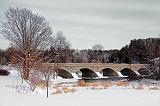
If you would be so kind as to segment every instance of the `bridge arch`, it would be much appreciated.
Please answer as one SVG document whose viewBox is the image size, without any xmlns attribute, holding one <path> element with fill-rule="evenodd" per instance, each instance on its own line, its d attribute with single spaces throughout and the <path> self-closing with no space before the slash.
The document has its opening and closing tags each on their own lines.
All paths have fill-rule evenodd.
<svg viewBox="0 0 160 106">
<path fill-rule="evenodd" d="M 58 71 L 58 76 L 59 76 L 66 79 L 72 79 L 73 78 L 72 74 L 67 71 L 63 69 L 59 68 Z"/>
<path fill-rule="evenodd" d="M 142 75 L 149 75 L 150 73 L 149 69 L 145 68 L 140 68 L 138 71 L 139 74 Z"/>
<path fill-rule="evenodd" d="M 82 73 L 82 78 L 94 78 L 99 76 L 95 73 L 95 72 L 88 68 L 81 68 L 80 70 Z"/>
<path fill-rule="evenodd" d="M 133 76 L 137 76 L 137 75 L 134 71 L 129 68 L 125 68 L 120 71 L 123 76 L 128 76 L 129 77 Z"/>
<path fill-rule="evenodd" d="M 113 69 L 109 68 L 104 68 L 101 72 L 103 76 L 119 76 L 118 73 L 116 73 Z"/>
</svg>

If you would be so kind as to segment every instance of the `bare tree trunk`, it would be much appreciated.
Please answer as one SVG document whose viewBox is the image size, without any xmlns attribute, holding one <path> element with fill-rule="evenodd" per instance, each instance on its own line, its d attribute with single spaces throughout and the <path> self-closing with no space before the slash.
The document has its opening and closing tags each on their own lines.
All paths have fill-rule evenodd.
<svg viewBox="0 0 160 106">
<path fill-rule="evenodd" d="M 28 49 L 25 53 L 24 65 L 22 66 L 24 66 L 23 69 L 23 76 L 24 80 L 28 80 L 29 74 L 29 54 Z"/>
<path fill-rule="evenodd" d="M 47 83 L 47 97 L 48 99 L 48 94 L 49 92 L 48 87 L 49 83 L 48 85 L 49 82 L 47 81 L 46 85 Z"/>
<path fill-rule="evenodd" d="M 158 69 L 159 67 L 158 73 L 158 77 L 157 75 L 159 81 L 160 79 L 160 47 L 158 47 L 158 50 L 159 60 Z"/>
<path fill-rule="evenodd" d="M 29 72 L 28 65 L 25 65 L 23 76 L 24 80 L 28 80 L 29 74 Z"/>
<path fill-rule="evenodd" d="M 19 67 L 20 76 L 22 80 L 22 84 L 23 82 L 23 71 L 19 65 L 18 69 Z"/>
<path fill-rule="evenodd" d="M 26 61 L 25 62 L 26 64 L 24 66 L 24 71 L 23 76 L 24 80 L 28 80 L 29 74 L 29 67 L 28 63 L 30 62 Z"/>
</svg>

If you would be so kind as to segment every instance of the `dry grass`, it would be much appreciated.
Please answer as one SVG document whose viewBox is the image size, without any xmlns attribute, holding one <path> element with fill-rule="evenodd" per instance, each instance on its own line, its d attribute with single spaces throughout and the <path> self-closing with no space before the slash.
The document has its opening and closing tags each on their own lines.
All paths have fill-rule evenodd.
<svg viewBox="0 0 160 106">
<path fill-rule="evenodd" d="M 79 81 L 77 85 L 81 87 L 92 87 L 90 88 L 95 90 L 98 89 L 98 90 L 103 89 L 109 89 L 107 88 L 111 87 L 115 85 L 115 86 L 119 86 L 123 87 L 121 86 L 125 87 L 129 86 L 129 82 L 123 81 L 111 82 L 113 81 L 102 81 L 89 83 L 82 80 L 83 81 Z"/>
<path fill-rule="evenodd" d="M 144 89 L 143 84 L 139 84 L 137 87 L 134 88 L 138 90 L 143 90 Z"/>
<path fill-rule="evenodd" d="M 80 86 L 76 83 L 72 85 L 74 86 L 72 87 L 76 87 Z"/>
<path fill-rule="evenodd" d="M 61 94 L 62 92 L 63 91 L 57 88 L 55 92 L 52 93 L 55 94 Z"/>
<path fill-rule="evenodd" d="M 77 90 L 74 88 L 69 88 L 66 87 L 62 88 L 63 92 L 66 93 L 73 93 Z"/>
<path fill-rule="evenodd" d="M 46 89 L 46 86 L 43 82 L 42 84 L 37 87 L 40 87 L 42 89 Z"/>
<path fill-rule="evenodd" d="M 111 81 L 100 81 L 100 82 L 89 84 L 93 86 L 91 86 L 92 88 L 91 89 L 97 90 L 108 89 L 110 87 L 114 86 L 114 83 Z"/>
<path fill-rule="evenodd" d="M 109 81 L 104 81 L 106 82 L 101 82 L 101 85 L 108 88 L 109 87 L 111 87 L 115 84 L 113 82 Z"/>
<path fill-rule="evenodd" d="M 96 90 L 100 90 L 104 89 L 104 86 L 100 85 L 93 88 Z"/>
<path fill-rule="evenodd" d="M 76 89 L 75 88 L 71 88 L 70 91 L 72 93 L 76 92 Z"/>
<path fill-rule="evenodd" d="M 99 85 L 95 82 L 89 83 L 82 80 L 78 82 L 78 86 L 82 87 L 93 86 L 97 86 Z"/>
<path fill-rule="evenodd" d="M 134 85 L 129 84 L 131 83 L 130 82 L 124 81 L 115 81 L 117 82 L 113 81 L 104 81 L 90 82 L 86 82 L 83 80 L 80 81 L 72 85 L 72 87 L 70 86 L 71 87 L 64 86 L 61 84 L 60 84 L 54 87 L 56 88 L 53 89 L 56 89 L 56 93 L 55 91 L 54 94 L 67 93 L 72 93 L 76 92 L 77 89 L 75 88 L 80 87 L 86 87 L 86 89 L 98 90 L 107 89 L 110 87 L 114 86 L 121 87 L 130 87 L 131 89 L 131 85 L 132 86 L 132 89 L 141 90 L 145 89 L 144 88 L 144 85 L 141 83 Z M 149 87 L 150 90 L 160 90 L 160 87 L 156 86 L 152 86 L 154 87 Z"/>
<path fill-rule="evenodd" d="M 81 87 L 91 87 L 95 88 L 102 87 L 99 89 L 104 88 L 102 89 L 107 89 L 108 87 L 112 87 L 114 85 L 113 82 L 109 81 L 93 82 L 89 83 L 90 82 L 86 82 L 82 80 L 83 81 L 79 81 L 77 85 Z M 126 82 L 125 85 L 127 84 Z M 123 85 L 124 85 L 124 84 L 123 83 Z"/>
<path fill-rule="evenodd" d="M 99 85 L 95 82 L 91 83 L 87 83 L 86 85 L 88 86 L 97 87 Z"/>
<path fill-rule="evenodd" d="M 64 93 L 69 93 L 69 89 L 68 88 L 64 88 L 62 89 Z"/>
<path fill-rule="evenodd" d="M 78 86 L 84 87 L 87 86 L 86 82 L 82 80 L 78 82 Z"/>
<path fill-rule="evenodd" d="M 117 86 L 121 86 L 125 87 L 129 86 L 129 83 L 127 82 L 122 81 L 118 81 L 114 84 Z"/>
<path fill-rule="evenodd" d="M 151 90 L 160 90 L 160 88 L 158 86 L 154 86 L 149 88 Z"/>
<path fill-rule="evenodd" d="M 104 89 L 108 89 L 109 87 L 110 86 L 106 85 L 105 84 Z"/>
</svg>

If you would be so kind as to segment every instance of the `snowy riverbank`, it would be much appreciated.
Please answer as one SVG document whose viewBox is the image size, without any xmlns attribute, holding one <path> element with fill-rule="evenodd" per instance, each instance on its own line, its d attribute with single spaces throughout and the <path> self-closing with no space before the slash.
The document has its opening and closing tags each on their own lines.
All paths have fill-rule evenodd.
<svg viewBox="0 0 160 106">
<path fill-rule="evenodd" d="M 16 71 L 16 70 L 11 69 L 11 75 L 7 76 L 0 76 L 0 106 L 24 106 L 28 105 L 33 106 L 49 106 L 53 105 L 60 106 L 159 106 L 160 104 L 160 100 L 159 102 L 160 96 L 160 90 L 152 89 L 151 88 L 155 87 L 155 86 L 159 88 L 160 82 L 155 81 L 151 80 L 143 80 L 138 82 L 136 81 L 124 83 L 128 85 L 127 86 L 123 86 L 119 85 L 122 83 L 112 82 L 113 86 L 108 86 L 105 89 L 98 85 L 92 84 L 92 86 L 74 86 L 75 92 L 62 92 L 58 94 L 53 94 L 52 89 L 50 89 L 50 93 L 49 98 L 46 98 L 45 91 L 46 91 L 44 87 L 44 89 L 36 88 L 34 92 L 30 91 L 30 89 L 27 83 L 21 83 L 20 77 L 17 76 Z M 73 82 L 76 80 L 64 80 L 62 79 L 58 81 L 61 82 L 69 81 Z M 72 88 L 71 86 L 64 83 L 63 83 L 65 87 Z M 138 88 L 140 84 L 140 88 L 138 90 L 137 86 Z"/>
</svg>

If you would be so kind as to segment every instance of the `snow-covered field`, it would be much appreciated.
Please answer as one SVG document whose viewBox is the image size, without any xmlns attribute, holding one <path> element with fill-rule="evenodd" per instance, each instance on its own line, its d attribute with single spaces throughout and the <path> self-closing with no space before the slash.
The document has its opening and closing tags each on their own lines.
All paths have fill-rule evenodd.
<svg viewBox="0 0 160 106">
<path fill-rule="evenodd" d="M 76 91 L 74 92 L 55 94 L 52 93 L 50 88 L 50 94 L 48 99 L 46 96 L 45 89 L 36 88 L 34 92 L 31 91 L 29 87 L 25 81 L 22 85 L 20 77 L 17 76 L 17 74 L 16 70 L 10 69 L 11 74 L 8 76 L 0 76 L 0 106 L 29 106 L 27 105 L 34 106 L 53 106 L 51 105 L 60 106 L 160 106 L 160 88 L 159 90 L 155 90 L 151 89 L 152 87 L 156 86 L 160 87 L 160 82 L 158 82 L 150 80 L 142 80 L 144 81 L 139 82 L 133 81 L 135 82 L 129 82 L 129 86 L 124 87 L 116 86 L 109 87 L 106 89 L 93 89 L 93 87 L 87 87 L 89 86 L 84 87 L 78 86 L 74 87 Z M 140 82 L 143 88 L 144 89 L 136 89 L 137 85 L 139 85 Z M 74 82 L 74 80 L 62 80 L 62 79 L 58 81 L 60 82 L 67 81 Z"/>
</svg>

